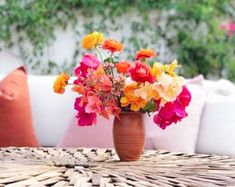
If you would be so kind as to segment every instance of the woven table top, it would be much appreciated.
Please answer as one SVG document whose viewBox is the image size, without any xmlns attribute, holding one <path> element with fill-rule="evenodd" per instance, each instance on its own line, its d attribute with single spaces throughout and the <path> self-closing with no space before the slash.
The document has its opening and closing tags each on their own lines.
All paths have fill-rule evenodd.
<svg viewBox="0 0 235 187">
<path fill-rule="evenodd" d="M 48 148 L 17 148 L 12 147 L 8 148 L 0 148 L 0 186 L 78 186 L 76 187 L 99 186 L 109 187 L 116 186 L 185 186 L 235 186 L 235 157 L 211 155 L 174 153 L 163 151 L 145 151 L 139 161 L 133 162 L 120 162 L 114 150 L 110 149 L 90 149 L 86 148 L 74 149 Z"/>
</svg>

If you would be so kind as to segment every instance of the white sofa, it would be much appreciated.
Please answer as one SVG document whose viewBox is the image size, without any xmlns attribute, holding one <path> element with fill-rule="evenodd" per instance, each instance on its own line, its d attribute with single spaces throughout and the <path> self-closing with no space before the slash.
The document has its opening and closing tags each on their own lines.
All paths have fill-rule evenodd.
<svg viewBox="0 0 235 187">
<path fill-rule="evenodd" d="M 31 102 L 33 117 L 33 121 L 36 134 L 40 144 L 43 146 L 57 146 L 63 138 L 71 138 L 69 134 L 65 135 L 67 130 L 78 131 L 78 136 L 83 136 L 83 140 L 79 139 L 79 146 L 87 146 L 86 139 L 90 139 L 90 137 L 96 137 L 95 142 L 98 148 L 101 141 L 100 136 L 103 142 L 106 142 L 107 147 L 112 146 L 112 138 L 111 129 L 112 119 L 108 122 L 103 119 L 99 118 L 98 121 L 99 124 L 93 127 L 92 133 L 84 128 L 80 128 L 70 124 L 75 124 L 75 111 L 73 108 L 73 104 L 76 97 L 76 94 L 69 90 L 64 95 L 58 95 L 53 92 L 53 83 L 56 77 L 54 76 L 29 76 L 28 79 L 31 98 Z M 235 109 L 235 89 L 233 84 L 226 80 L 214 81 L 207 80 L 203 82 L 205 93 L 205 102 L 201 117 L 199 129 L 196 132 L 194 140 L 195 140 L 195 151 L 201 153 L 211 153 L 231 155 L 235 155 L 235 138 L 234 134 L 235 130 L 235 117 L 234 113 Z M 9 71 L 12 67 L 5 68 L 5 71 L 2 67 L 7 67 L 2 64 L 0 64 L 0 80 L 7 75 L 2 73 Z M 153 132 L 146 127 L 146 136 Z M 181 140 L 178 139 L 170 141 L 173 143 Z M 76 132 L 72 135 L 76 137 Z M 186 140 L 191 142 L 191 138 Z M 190 127 L 190 123 L 186 125 Z M 75 143 L 73 146 L 78 144 Z"/>
<path fill-rule="evenodd" d="M 227 88 L 233 86 L 226 81 L 204 81 L 204 85 L 207 97 L 206 98 L 205 106 L 203 110 L 197 143 L 196 152 L 211 153 L 235 155 L 235 149 L 234 145 L 235 140 L 234 136 L 235 128 L 235 117 L 234 113 L 235 109 L 235 91 L 233 94 L 233 88 Z M 63 137 L 67 129 L 74 120 L 75 112 L 73 108 L 74 99 L 76 98 L 76 94 L 68 89 L 64 95 L 58 95 L 53 92 L 53 83 L 56 77 L 54 76 L 29 76 L 28 79 L 30 92 L 34 126 L 37 137 L 42 146 L 57 146 Z M 92 128 L 94 128 L 101 133 L 107 128 L 107 124 L 101 124 L 105 122 L 101 119 L 100 124 Z M 217 123 L 216 119 L 224 122 L 219 126 L 215 124 L 211 124 L 211 122 Z M 111 139 L 112 134 L 106 135 L 107 139 Z M 6 75 L 0 75 L 0 81 L 4 76 Z M 218 93 L 222 95 L 220 96 L 213 93 Z M 88 138 L 90 137 L 85 134 L 83 135 Z M 225 88 L 221 90 L 221 86 Z M 112 121 L 108 122 L 112 124 Z M 78 126 L 73 128 L 79 128 Z M 80 130 L 85 132 L 83 129 Z M 99 140 L 97 140 L 98 145 Z M 84 142 L 84 146 L 86 146 Z"/>
</svg>

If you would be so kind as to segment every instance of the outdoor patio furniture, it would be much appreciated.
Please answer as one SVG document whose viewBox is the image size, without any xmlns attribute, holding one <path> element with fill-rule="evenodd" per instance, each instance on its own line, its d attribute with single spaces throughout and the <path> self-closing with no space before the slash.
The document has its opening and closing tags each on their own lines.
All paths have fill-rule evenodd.
<svg viewBox="0 0 235 187">
<path fill-rule="evenodd" d="M 112 149 L 103 149 L 81 148 L 76 149 L 48 148 L 21 148 L 9 147 L 7 148 L 0 148 L 0 186 L 26 186 L 30 185 L 41 186 L 79 186 L 83 187 L 90 186 L 154 186 L 229 186 L 235 186 L 235 157 L 213 155 L 197 154 L 186 154 L 156 150 L 149 150 L 144 152 L 140 160 L 135 162 L 120 162 L 114 150 Z"/>
</svg>

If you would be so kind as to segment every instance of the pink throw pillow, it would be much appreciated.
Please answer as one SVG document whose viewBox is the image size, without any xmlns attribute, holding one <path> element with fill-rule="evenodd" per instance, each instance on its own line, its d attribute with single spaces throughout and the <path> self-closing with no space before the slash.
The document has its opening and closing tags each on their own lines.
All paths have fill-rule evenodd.
<svg viewBox="0 0 235 187">
<path fill-rule="evenodd" d="M 77 125 L 77 119 L 74 117 L 71 122 L 64 136 L 61 141 L 58 145 L 58 147 L 89 147 L 106 148 L 110 148 L 114 147 L 113 142 L 112 133 L 113 123 L 114 117 L 109 120 L 107 120 L 102 117 L 98 116 L 97 120 L 97 124 L 92 126 L 81 127 Z"/>
</svg>

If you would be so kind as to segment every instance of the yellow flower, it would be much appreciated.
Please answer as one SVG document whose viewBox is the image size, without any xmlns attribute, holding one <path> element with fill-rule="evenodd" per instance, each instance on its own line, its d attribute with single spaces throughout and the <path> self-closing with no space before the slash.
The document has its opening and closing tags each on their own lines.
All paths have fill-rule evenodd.
<svg viewBox="0 0 235 187">
<path fill-rule="evenodd" d="M 165 104 L 166 102 L 170 102 L 175 100 L 180 93 L 181 93 L 183 84 L 184 84 L 184 78 L 180 76 L 175 76 L 173 77 L 167 74 L 163 73 L 158 79 L 158 84 L 156 88 L 161 98 L 161 104 Z"/>
<path fill-rule="evenodd" d="M 136 96 L 134 92 L 138 88 L 138 84 L 136 82 L 132 82 L 134 83 L 129 84 L 124 87 L 124 94 L 125 96 L 121 98 L 120 102 L 122 107 L 127 107 L 125 106 L 131 105 L 130 108 L 133 111 L 138 111 L 141 109 L 139 108 L 144 108 L 147 102 L 143 99 L 140 97 Z"/>
<path fill-rule="evenodd" d="M 175 69 L 176 68 L 178 67 L 178 63 L 177 60 L 174 60 L 171 64 L 167 65 L 165 65 L 164 70 L 165 68 L 165 73 L 166 71 L 169 75 L 173 76 L 176 76 Z"/>
<path fill-rule="evenodd" d="M 104 40 L 103 35 L 104 34 L 96 31 L 95 31 L 93 32 L 90 34 L 89 34 L 83 38 L 82 43 L 82 47 L 86 49 L 91 49 L 95 47 L 97 45 L 102 44 Z"/>
<path fill-rule="evenodd" d="M 55 81 L 54 84 L 53 89 L 54 87 L 54 92 L 59 94 L 63 94 L 65 90 L 65 87 L 68 83 L 69 78 L 70 78 L 68 74 L 64 73 L 63 73 L 59 75 Z"/>
<path fill-rule="evenodd" d="M 144 86 L 140 88 L 135 90 L 134 93 L 137 96 L 142 98 L 143 99 L 147 102 L 151 100 L 153 97 L 156 100 L 160 99 L 160 95 L 158 93 L 156 89 L 156 85 L 155 83 L 153 84 L 148 83 L 150 82 L 145 82 Z"/>
<path fill-rule="evenodd" d="M 154 64 L 151 72 L 154 77 L 159 77 L 164 71 L 164 65 L 160 63 L 157 62 L 155 63 Z"/>
<path fill-rule="evenodd" d="M 177 74 L 175 72 L 175 68 L 177 68 L 179 66 L 177 62 L 177 60 L 175 60 L 170 64 L 168 64 L 164 65 L 160 63 L 156 62 L 156 64 L 155 62 L 151 71 L 151 72 L 154 76 L 158 78 L 159 77 L 160 77 L 162 73 L 166 73 L 170 75 L 171 76 L 176 76 Z"/>
</svg>

